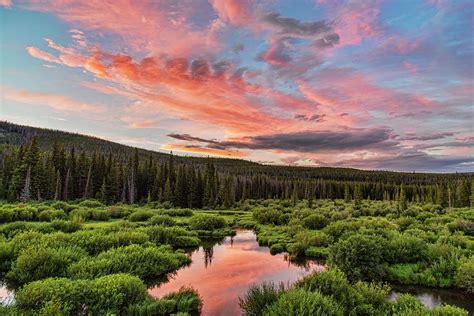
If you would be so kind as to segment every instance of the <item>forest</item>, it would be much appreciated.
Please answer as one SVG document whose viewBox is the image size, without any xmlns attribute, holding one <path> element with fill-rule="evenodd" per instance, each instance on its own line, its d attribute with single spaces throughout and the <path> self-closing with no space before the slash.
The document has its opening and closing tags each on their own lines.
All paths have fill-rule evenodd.
<svg viewBox="0 0 474 316">
<path fill-rule="evenodd" d="M 230 207 L 237 201 L 248 199 L 291 199 L 295 201 L 302 199 L 360 199 L 396 201 L 400 198 L 415 202 L 435 203 L 444 207 L 469 207 L 473 174 L 444 174 L 402 173 L 382 171 L 364 171 L 353 169 L 329 168 L 308 168 L 261 165 L 233 159 L 182 157 L 146 151 L 75 134 L 25 127 L 3 122 L 0 126 L 3 135 L 0 150 L 0 199 L 12 201 L 69 200 L 95 198 L 107 204 L 116 203 L 143 203 L 157 201 L 179 207 L 197 208 L 222 206 Z"/>
<path fill-rule="evenodd" d="M 175 271 L 192 264 L 187 251 L 201 246 L 209 239 L 217 240 L 234 235 L 236 227 L 250 229 L 256 233 L 258 242 L 272 254 L 286 253 L 292 259 L 316 260 L 325 264 L 325 271 L 312 273 L 294 284 L 263 283 L 252 286 L 238 301 L 243 315 L 467 315 L 469 311 L 459 307 L 445 304 L 429 309 L 413 296 L 404 293 L 392 301 L 387 298 L 394 284 L 407 284 L 461 291 L 474 299 L 474 183 L 472 174 L 430 174 L 331 168 L 306 168 L 262 165 L 244 161 L 213 158 L 180 157 L 175 155 L 150 152 L 100 140 L 78 135 L 2 123 L 2 141 L 0 155 L 0 280 L 14 295 L 14 301 L 0 306 L 0 315 L 199 315 L 205 302 L 194 287 L 185 287 L 159 298 L 150 295 L 149 288 L 166 281 Z"/>
</svg>

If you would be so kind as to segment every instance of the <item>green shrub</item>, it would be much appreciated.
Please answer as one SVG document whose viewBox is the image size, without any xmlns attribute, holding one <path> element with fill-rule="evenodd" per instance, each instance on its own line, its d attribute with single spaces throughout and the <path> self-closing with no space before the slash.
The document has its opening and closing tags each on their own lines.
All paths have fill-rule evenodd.
<svg viewBox="0 0 474 316">
<path fill-rule="evenodd" d="M 227 224 L 224 218 L 218 216 L 207 214 L 200 214 L 191 218 L 190 223 L 190 228 L 194 230 L 212 230 L 220 228 L 223 228 L 227 226 Z"/>
<path fill-rule="evenodd" d="M 456 273 L 455 280 L 456 286 L 457 286 L 464 289 L 469 293 L 474 293 L 474 256 L 472 256 L 468 259 L 464 260 L 459 267 Z"/>
<path fill-rule="evenodd" d="M 151 224 L 154 225 L 170 226 L 174 226 L 176 223 L 174 219 L 170 216 L 166 215 L 156 215 L 152 217 L 147 221 Z"/>
<path fill-rule="evenodd" d="M 83 207 L 92 208 L 96 208 L 103 207 L 104 205 L 104 204 L 97 200 L 93 200 L 89 199 L 91 200 L 85 200 L 80 202 L 79 205 Z"/>
<path fill-rule="evenodd" d="M 191 288 L 182 288 L 177 292 L 171 293 L 158 300 L 154 299 L 149 299 L 137 304 L 132 305 L 128 308 L 127 315 L 135 315 L 139 316 L 148 315 L 179 315 L 180 313 L 184 313 L 184 315 L 195 314 L 200 314 L 202 303 L 197 291 Z"/>
<path fill-rule="evenodd" d="M 150 241 L 154 241 L 157 245 L 164 244 L 168 244 L 174 247 L 195 247 L 199 246 L 200 240 L 194 234 L 183 228 L 179 227 L 150 226 L 145 229 L 146 234 L 149 236 Z"/>
<path fill-rule="evenodd" d="M 51 224 L 51 226 L 54 230 L 61 231 L 67 233 L 71 233 L 80 230 L 82 226 L 78 221 L 55 220 L 54 220 L 53 220 Z"/>
<path fill-rule="evenodd" d="M 163 211 L 162 210 L 162 214 L 174 217 L 186 217 L 193 216 L 193 212 L 189 209 L 167 209 Z M 165 205 L 164 203 L 163 205 Z"/>
<path fill-rule="evenodd" d="M 285 244 L 277 243 L 278 244 L 273 244 L 270 248 L 270 252 L 272 255 L 275 254 L 281 253 L 286 251 L 286 247 Z"/>
<path fill-rule="evenodd" d="M 176 269 L 185 264 L 189 263 L 190 259 L 183 253 L 173 253 L 170 249 L 161 247 L 149 246 L 131 245 L 124 247 L 114 248 L 100 254 L 94 258 L 86 258 L 72 265 L 69 269 L 69 274 L 77 279 L 92 278 L 109 274 L 120 273 L 126 273 L 134 275 L 144 279 L 156 278 Z"/>
<path fill-rule="evenodd" d="M 45 210 L 40 213 L 39 212 L 38 219 L 41 221 L 45 221 L 50 222 L 55 219 L 64 219 L 66 216 L 65 212 L 62 210 Z"/>
<path fill-rule="evenodd" d="M 386 242 L 385 239 L 379 236 L 371 236 L 359 234 L 356 234 L 340 241 L 330 247 L 330 255 L 329 260 L 343 271 L 350 280 L 367 280 L 380 279 L 383 274 L 383 254 Z"/>
<path fill-rule="evenodd" d="M 97 209 L 93 209 L 91 213 L 91 219 L 97 221 L 108 221 L 110 218 L 109 212 L 107 210 Z"/>
<path fill-rule="evenodd" d="M 324 296 L 319 292 L 309 292 L 298 289 L 291 290 L 281 295 L 276 302 L 271 305 L 264 313 L 264 315 L 275 316 L 315 316 L 332 315 L 336 316 L 340 315 L 344 315 L 344 311 L 341 306 L 336 303 L 331 297 Z"/>
<path fill-rule="evenodd" d="M 313 214 L 303 219 L 303 226 L 309 229 L 316 229 L 316 230 L 324 228 L 328 223 L 328 221 L 326 217 L 322 215 L 318 214 Z"/>
<path fill-rule="evenodd" d="M 108 209 L 109 215 L 112 218 L 125 218 L 129 216 L 133 211 L 131 209 L 123 207 L 124 206 L 113 206 Z"/>
<path fill-rule="evenodd" d="M 428 248 L 426 243 L 421 239 L 414 236 L 404 234 L 400 234 L 390 239 L 387 246 L 385 250 L 385 258 L 387 262 L 392 263 L 413 263 L 427 260 L 428 256 Z"/>
<path fill-rule="evenodd" d="M 265 282 L 260 285 L 254 285 L 249 288 L 243 298 L 239 297 L 239 305 L 245 315 L 249 316 L 253 316 L 262 315 L 273 303 L 277 301 L 279 297 L 285 290 L 283 285 L 277 286 L 273 283 L 265 283 Z"/>
<path fill-rule="evenodd" d="M 86 257 L 86 252 L 82 249 L 77 247 L 57 248 L 57 249 L 44 246 L 32 246 L 34 247 L 27 248 L 20 253 L 17 259 L 13 262 L 11 270 L 6 275 L 7 279 L 12 283 L 16 285 L 22 285 L 33 281 L 50 277 L 62 277 L 67 276 L 67 270 L 70 264 L 78 261 L 82 258 Z"/>
<path fill-rule="evenodd" d="M 259 209 L 255 209 L 253 212 L 253 218 L 258 222 L 261 224 L 267 224 L 280 225 L 287 224 L 289 220 L 289 216 L 285 215 L 280 211 L 276 209 L 272 209 L 260 208 Z"/>
<path fill-rule="evenodd" d="M 69 213 L 69 218 L 73 220 L 82 220 L 86 221 L 90 219 L 92 215 L 92 210 L 84 208 L 77 208 L 79 209 L 75 209 Z"/>
<path fill-rule="evenodd" d="M 155 213 L 151 211 L 147 210 L 138 210 L 140 211 L 136 211 L 129 215 L 128 219 L 132 222 L 137 222 L 146 221 L 156 214 Z"/>
<path fill-rule="evenodd" d="M 101 277 L 95 280 L 72 280 L 64 278 L 56 279 L 52 278 L 31 282 L 16 292 L 16 303 L 20 309 L 27 311 L 39 311 L 49 306 L 57 304 L 57 309 L 66 314 L 83 314 L 85 313 L 93 315 L 118 314 L 125 311 L 129 304 L 135 304 L 144 300 L 148 297 L 145 286 L 141 280 L 136 277 L 125 274 L 117 274 Z"/>
</svg>

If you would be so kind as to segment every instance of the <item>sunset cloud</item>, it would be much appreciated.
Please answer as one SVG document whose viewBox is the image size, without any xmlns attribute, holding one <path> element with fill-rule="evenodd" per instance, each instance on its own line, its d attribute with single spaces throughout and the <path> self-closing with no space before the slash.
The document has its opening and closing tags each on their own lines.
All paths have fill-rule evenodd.
<svg viewBox="0 0 474 316">
<path fill-rule="evenodd" d="M 82 112 L 95 113 L 97 114 L 102 112 L 103 110 L 100 106 L 77 101 L 65 96 L 45 93 L 22 90 L 4 86 L 0 86 L 0 97 L 4 99 L 21 103 L 40 106 L 47 106 L 57 111 L 76 112 L 80 113 Z"/>
<path fill-rule="evenodd" d="M 3 47 L 7 61 L 2 91 L 2 100 L 44 107 L 78 116 L 86 114 L 102 118 L 107 124 L 90 126 L 91 132 L 121 131 L 120 139 L 154 139 L 142 145 L 151 149 L 175 150 L 186 153 L 236 157 L 275 163 L 330 165 L 367 168 L 408 168 L 441 168 L 458 171 L 469 164 L 467 157 L 474 155 L 472 143 L 463 140 L 474 133 L 472 103 L 474 95 L 472 73 L 472 5 L 468 1 L 450 2 L 416 0 L 397 5 L 379 0 L 359 1 L 348 0 L 301 2 L 238 0 L 147 1 L 111 0 L 17 0 L 0 2 L 3 7 L 15 7 L 15 11 L 0 8 L 12 27 L 5 30 L 9 42 Z M 19 37 L 13 31 L 25 28 L 23 21 L 40 16 L 50 29 L 63 32 L 47 32 L 39 28 Z M 43 67 L 23 69 L 34 58 Z M 11 109 L 11 117 L 25 115 Z M 23 47 L 23 54 L 9 47 Z"/>
</svg>

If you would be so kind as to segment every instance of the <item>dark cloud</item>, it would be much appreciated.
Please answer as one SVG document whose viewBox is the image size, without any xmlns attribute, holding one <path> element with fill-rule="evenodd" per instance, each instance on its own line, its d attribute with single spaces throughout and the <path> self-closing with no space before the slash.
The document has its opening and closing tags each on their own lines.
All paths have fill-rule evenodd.
<svg viewBox="0 0 474 316">
<path fill-rule="evenodd" d="M 319 48 L 323 48 L 332 47 L 338 44 L 340 39 L 339 35 L 335 33 L 331 33 L 331 34 L 326 35 L 323 37 L 314 41 L 313 44 L 315 46 Z"/>
<path fill-rule="evenodd" d="M 239 44 L 234 45 L 232 49 L 234 53 L 238 54 L 239 53 L 243 51 L 245 47 L 244 46 L 242 43 L 237 43 Z"/>
<path fill-rule="evenodd" d="M 331 31 L 332 27 L 324 21 L 306 22 L 302 22 L 298 19 L 283 17 L 278 13 L 272 12 L 263 16 L 262 20 L 271 25 L 277 27 L 281 34 L 299 36 L 310 37 L 320 35 Z"/>
<path fill-rule="evenodd" d="M 196 59 L 198 60 L 194 60 L 191 64 L 191 73 L 193 78 L 207 77 L 210 73 L 209 65 L 207 61 L 200 59 Z"/>
<path fill-rule="evenodd" d="M 444 147 L 467 147 L 474 148 L 474 137 L 469 137 L 467 138 L 455 141 L 438 143 L 432 144 L 422 144 L 415 146 L 415 148 L 420 149 L 432 149 Z"/>
<path fill-rule="evenodd" d="M 435 140 L 442 139 L 448 137 L 453 136 L 457 133 L 449 132 L 445 132 L 443 133 L 437 133 L 429 135 L 419 136 L 413 133 L 408 133 L 403 137 L 397 139 L 401 140 L 409 140 L 422 141 Z"/>
<path fill-rule="evenodd" d="M 213 71 L 215 76 L 220 76 L 224 74 L 229 68 L 231 64 L 227 61 L 221 61 L 217 62 L 212 65 Z"/>
<path fill-rule="evenodd" d="M 304 121 L 323 122 L 325 121 L 326 114 L 316 114 L 309 116 L 302 114 L 298 114 L 293 117 L 297 120 Z"/>
<path fill-rule="evenodd" d="M 171 133 L 173 134 L 168 134 L 167 136 L 172 138 L 185 141 L 196 142 L 213 143 L 217 144 L 220 142 L 216 140 L 214 140 L 206 139 L 198 137 L 195 137 L 188 134 L 179 134 Z"/>
<path fill-rule="evenodd" d="M 220 141 L 203 139 L 198 137 L 193 137 L 189 135 L 171 134 L 169 136 L 176 139 L 197 142 L 205 142 L 209 148 L 221 149 L 223 150 L 232 148 L 260 150 L 286 150 L 310 153 L 335 150 L 343 151 L 373 148 L 392 148 L 399 144 L 395 141 L 389 141 L 391 130 L 384 128 L 374 128 L 372 129 L 350 129 L 346 131 L 339 132 L 327 131 L 311 131 L 291 133 L 286 133 L 246 137 L 237 141 Z"/>
<path fill-rule="evenodd" d="M 422 111 L 418 112 L 410 112 L 399 114 L 398 114 L 395 112 L 389 112 L 390 116 L 397 118 L 411 118 L 420 116 L 424 116 L 432 114 L 434 112 L 428 111 Z"/>
</svg>

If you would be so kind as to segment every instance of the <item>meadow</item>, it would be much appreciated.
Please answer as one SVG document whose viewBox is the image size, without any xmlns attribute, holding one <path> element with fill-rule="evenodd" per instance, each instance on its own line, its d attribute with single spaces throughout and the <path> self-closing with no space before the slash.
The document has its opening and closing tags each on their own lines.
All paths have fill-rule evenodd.
<svg viewBox="0 0 474 316">
<path fill-rule="evenodd" d="M 415 284 L 433 287 L 457 288 L 470 293 L 474 293 L 474 208 L 444 208 L 435 204 L 411 203 L 402 211 L 397 203 L 386 201 L 303 200 L 299 201 L 267 199 L 238 201 L 232 209 L 178 209 L 156 202 L 140 205 L 105 205 L 95 199 L 69 202 L 4 203 L 0 205 L 0 278 L 15 294 L 14 302 L 0 309 L 2 315 L 32 314 L 37 315 L 96 315 L 100 314 L 143 315 L 199 314 L 203 304 L 196 289 L 187 288 L 158 299 L 151 297 L 146 290 L 182 266 L 192 264 L 186 250 L 198 247 L 205 239 L 232 236 L 236 227 L 253 229 L 257 234 L 259 244 L 268 246 L 272 254 L 284 252 L 295 258 L 312 258 L 327 263 L 327 272 L 314 273 L 291 287 L 274 284 L 254 285 L 241 300 L 242 312 L 247 315 L 414 315 L 466 315 L 468 311 L 452 306 L 442 306 L 429 310 L 409 294 L 401 295 L 393 302 L 387 299 L 391 283 Z"/>
</svg>

